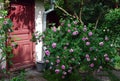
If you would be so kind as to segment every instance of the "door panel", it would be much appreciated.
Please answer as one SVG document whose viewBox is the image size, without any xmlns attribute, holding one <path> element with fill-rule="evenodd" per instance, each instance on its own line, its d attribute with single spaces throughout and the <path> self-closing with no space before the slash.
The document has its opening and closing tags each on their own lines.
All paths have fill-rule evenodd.
<svg viewBox="0 0 120 81">
<path fill-rule="evenodd" d="M 32 32 L 33 33 L 35 28 L 34 13 L 35 9 L 34 8 L 34 0 L 12 0 L 11 3 L 11 5 L 8 16 L 13 22 L 13 32 L 11 34 L 13 40 L 15 40 L 13 41 L 17 43 L 17 47 L 15 48 L 13 48 L 13 52 L 14 56 L 12 59 L 12 63 L 14 63 L 10 66 L 10 70 L 14 70 L 22 68 L 24 68 L 34 65 L 34 45 L 30 40 L 32 36 Z"/>
</svg>

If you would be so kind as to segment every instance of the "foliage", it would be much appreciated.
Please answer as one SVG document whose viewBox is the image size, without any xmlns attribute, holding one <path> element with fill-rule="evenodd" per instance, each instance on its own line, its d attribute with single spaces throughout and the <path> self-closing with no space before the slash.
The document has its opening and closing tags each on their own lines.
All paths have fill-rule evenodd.
<svg viewBox="0 0 120 81">
<path fill-rule="evenodd" d="M 0 72 L 4 72 L 2 71 L 6 72 L 4 71 L 6 67 L 6 66 L 1 64 L 2 63 L 7 59 L 5 58 L 9 59 L 13 57 L 13 54 L 11 54 L 12 48 L 8 43 L 9 33 L 12 32 L 12 21 L 9 19 L 4 17 L 7 15 L 7 11 L 3 9 L 4 10 L 0 10 L 0 13 L 2 17 L 0 18 Z"/>
<path fill-rule="evenodd" d="M 115 68 L 119 70 L 120 68 L 120 56 L 118 55 L 116 55 L 115 58 L 114 62 L 115 60 Z"/>
<path fill-rule="evenodd" d="M 12 81 L 27 81 L 25 78 L 25 73 L 23 72 L 21 72 L 18 76 L 14 77 L 11 79 L 9 80 Z"/>
<path fill-rule="evenodd" d="M 52 76 L 50 71 L 46 71 L 44 74 L 44 78 L 45 78 L 49 81 L 54 81 L 52 80 L 57 81 L 82 81 L 82 79 L 79 74 L 75 73 L 75 72 L 71 75 L 68 77 L 64 79 L 63 80 L 59 74 L 57 75 L 53 73 L 55 72 L 53 72 Z"/>
<path fill-rule="evenodd" d="M 61 19 L 61 25 L 57 27 L 54 26 L 50 28 L 46 28 L 48 29 L 46 30 L 41 38 L 42 38 L 45 47 L 46 45 L 47 49 L 45 52 L 45 59 L 48 69 L 49 69 L 55 73 L 56 73 L 56 76 L 60 76 L 63 78 L 64 78 L 70 75 L 75 70 L 81 70 L 81 68 L 85 71 L 95 71 L 95 70 L 99 71 L 106 68 L 110 69 L 109 66 L 112 66 L 113 62 L 113 59 L 116 54 L 114 51 L 115 50 L 114 47 L 110 46 L 111 44 L 108 37 L 106 36 L 100 36 L 97 30 L 93 30 L 94 26 L 90 24 L 87 26 L 80 25 L 80 24 L 76 18 L 73 18 L 69 17 L 65 19 Z M 41 34 L 40 35 L 41 37 Z"/>
<path fill-rule="evenodd" d="M 105 20 L 104 27 L 106 30 L 110 30 L 106 32 L 111 36 L 112 34 L 113 36 L 116 35 L 114 36 L 120 35 L 120 31 L 119 33 L 120 29 L 120 23 L 119 25 L 120 21 L 120 12 L 119 14 L 120 10 L 120 9 L 114 9 L 110 10 L 105 16 Z"/>
<path fill-rule="evenodd" d="M 119 33 L 120 29 L 120 23 L 119 25 L 120 21 L 120 12 L 119 14 L 120 10 L 120 9 L 113 9 L 109 10 L 109 11 L 105 16 L 105 23 L 104 21 L 103 25 L 101 29 L 103 29 L 105 31 L 105 35 L 106 34 L 110 37 L 111 37 L 112 40 L 110 40 L 114 42 L 113 43 L 116 48 L 120 48 L 120 40 L 119 42 L 120 38 L 120 31 Z"/>
</svg>

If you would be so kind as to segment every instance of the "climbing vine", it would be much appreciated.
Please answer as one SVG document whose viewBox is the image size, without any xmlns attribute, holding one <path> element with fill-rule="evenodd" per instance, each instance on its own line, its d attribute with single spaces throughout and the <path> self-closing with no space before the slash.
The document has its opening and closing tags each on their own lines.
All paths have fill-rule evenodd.
<svg viewBox="0 0 120 81">
<path fill-rule="evenodd" d="M 8 40 L 12 37 L 10 37 L 10 32 L 12 32 L 12 21 L 8 18 L 6 17 L 8 13 L 6 9 L 8 6 L 8 0 L 5 0 L 5 3 L 3 3 L 3 0 L 0 0 L 1 4 L 0 5 L 0 73 L 5 72 L 6 72 L 5 68 L 6 69 L 6 59 L 8 61 L 10 59 L 14 56 L 13 55 L 11 52 L 12 52 L 12 48 L 9 42 L 11 42 Z M 10 60 L 9 62 L 7 62 L 7 63 L 11 64 Z"/>
</svg>

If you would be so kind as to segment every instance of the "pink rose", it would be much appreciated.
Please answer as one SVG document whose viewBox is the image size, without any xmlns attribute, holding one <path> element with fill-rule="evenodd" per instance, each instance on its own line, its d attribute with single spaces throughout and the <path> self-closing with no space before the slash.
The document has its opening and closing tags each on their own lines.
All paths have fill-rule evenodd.
<svg viewBox="0 0 120 81">
<path fill-rule="evenodd" d="M 66 73 L 64 70 L 63 75 L 67 75 L 67 71 Z"/>
<path fill-rule="evenodd" d="M 55 26 L 53 28 L 54 33 L 55 32 L 57 31 L 57 30 Z"/>
<path fill-rule="evenodd" d="M 5 69 L 6 68 L 4 64 L 3 66 L 2 64 L 1 69 Z"/>
<path fill-rule="evenodd" d="M 89 32 L 88 35 L 91 36 L 94 34 L 91 32 Z"/>
<path fill-rule="evenodd" d="M 4 25 L 8 24 L 8 23 L 5 19 L 4 24 Z"/>
<path fill-rule="evenodd" d="M 93 49 L 93 47 L 90 47 L 90 51 L 94 50 Z"/>
<path fill-rule="evenodd" d="M 57 59 L 56 62 L 59 63 L 60 63 L 60 59 Z"/>
<path fill-rule="evenodd" d="M 66 76 L 62 76 L 62 79 L 66 78 L 64 77 Z"/>
<path fill-rule="evenodd" d="M 65 50 L 68 48 L 65 46 L 64 49 Z"/>
<path fill-rule="evenodd" d="M 50 55 L 50 51 L 48 50 L 46 50 L 45 53 L 48 57 Z"/>
<path fill-rule="evenodd" d="M 103 69 L 103 67 L 101 66 L 99 66 L 99 69 Z"/>
<path fill-rule="evenodd" d="M 108 54 L 104 54 L 104 57 L 108 57 Z"/>
<path fill-rule="evenodd" d="M 71 70 L 68 70 L 68 73 L 71 73 Z"/>
<path fill-rule="evenodd" d="M 70 54 L 71 53 L 75 51 L 72 49 L 69 50 Z"/>
<path fill-rule="evenodd" d="M 90 58 L 87 58 L 87 61 L 90 61 Z"/>
<path fill-rule="evenodd" d="M 71 34 L 74 36 L 78 35 L 80 33 L 77 31 L 75 31 Z"/>
<path fill-rule="evenodd" d="M 81 39 L 84 41 L 87 39 L 84 37 Z"/>
<path fill-rule="evenodd" d="M 90 66 L 91 68 L 94 67 L 94 63 L 91 63 Z"/>
<path fill-rule="evenodd" d="M 71 31 L 69 28 L 68 30 L 69 34 Z"/>
<path fill-rule="evenodd" d="M 89 54 L 86 54 L 86 58 L 89 58 Z"/>
<path fill-rule="evenodd" d="M 56 48 L 56 43 L 52 43 L 52 47 L 55 48 Z"/>
<path fill-rule="evenodd" d="M 55 72 L 57 74 L 61 71 L 58 69 L 56 69 Z"/>
<path fill-rule="evenodd" d="M 83 31 L 86 32 L 87 30 L 86 25 L 84 25 Z"/>
<path fill-rule="evenodd" d="M 90 44 L 90 42 L 86 42 L 86 45 L 89 46 Z"/>
<path fill-rule="evenodd" d="M 109 57 L 105 57 L 105 60 L 108 61 L 111 59 Z"/>
<path fill-rule="evenodd" d="M 94 61 L 98 60 L 96 59 L 98 58 L 94 58 Z"/>
<path fill-rule="evenodd" d="M 62 22 L 61 25 L 62 27 L 64 24 L 64 22 Z"/>
<path fill-rule="evenodd" d="M 68 24 L 68 27 L 72 26 L 70 25 L 72 24 Z"/>
<path fill-rule="evenodd" d="M 106 36 L 105 35 L 105 40 L 108 41 L 110 39 Z"/>
<path fill-rule="evenodd" d="M 46 60 L 46 63 L 49 63 L 49 60 Z"/>
<path fill-rule="evenodd" d="M 60 67 L 64 70 L 65 69 L 65 65 L 63 65 Z"/>
<path fill-rule="evenodd" d="M 73 21 L 74 24 L 76 25 L 78 22 L 77 21 Z"/>
<path fill-rule="evenodd" d="M 102 46 L 104 45 L 104 42 L 100 42 L 99 45 Z"/>
</svg>

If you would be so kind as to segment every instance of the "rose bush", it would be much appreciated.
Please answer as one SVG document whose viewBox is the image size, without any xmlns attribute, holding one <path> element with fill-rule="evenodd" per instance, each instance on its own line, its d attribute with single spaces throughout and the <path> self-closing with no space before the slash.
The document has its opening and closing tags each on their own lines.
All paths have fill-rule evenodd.
<svg viewBox="0 0 120 81">
<path fill-rule="evenodd" d="M 60 75 L 62 79 L 63 78 L 64 78 L 71 74 L 74 70 L 78 70 L 78 71 L 82 70 L 89 71 L 99 71 L 103 69 L 109 69 L 109 66 L 112 66 L 114 57 L 115 55 L 114 51 L 114 47 L 112 47 L 108 37 L 106 36 L 100 36 L 98 32 L 100 30 L 96 30 L 92 29 L 92 25 L 81 25 L 76 18 L 67 18 L 65 19 L 61 19 L 61 25 L 57 27 L 54 26 L 50 28 L 47 28 L 45 32 L 44 32 L 42 36 L 40 35 L 42 39 L 44 44 L 47 48 L 45 51 L 45 61 L 48 68 L 49 69 L 55 73 Z M 39 39 L 38 37 L 37 39 Z"/>
</svg>

